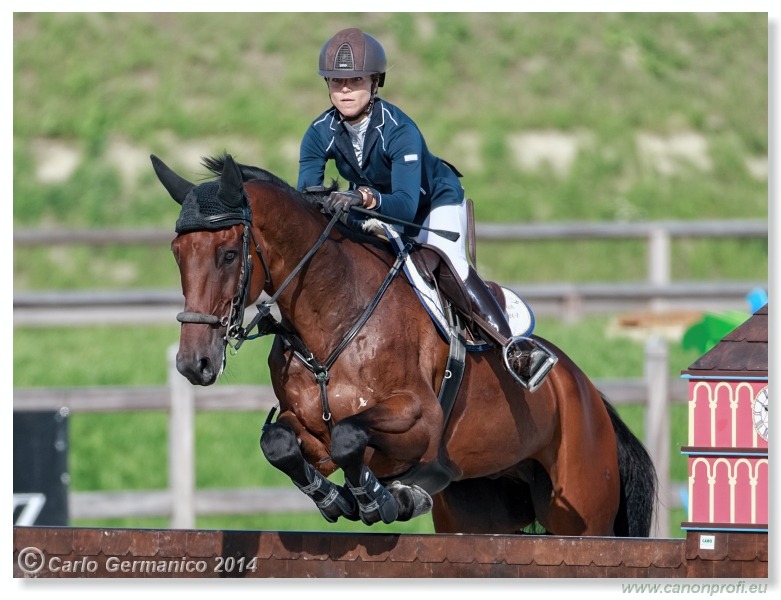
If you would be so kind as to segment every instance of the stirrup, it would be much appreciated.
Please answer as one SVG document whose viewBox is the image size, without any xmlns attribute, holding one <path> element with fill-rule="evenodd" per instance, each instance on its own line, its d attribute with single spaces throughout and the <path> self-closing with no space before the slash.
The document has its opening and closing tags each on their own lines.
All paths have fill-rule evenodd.
<svg viewBox="0 0 781 600">
<path fill-rule="evenodd" d="M 558 359 L 552 351 L 540 342 L 524 336 L 515 336 L 503 347 L 503 358 L 505 366 L 510 374 L 525 388 L 534 393 L 540 386 L 547 375 L 556 363 Z M 510 361 L 510 354 L 517 352 L 527 352 L 532 353 L 536 350 L 542 351 L 545 355 L 545 358 L 537 363 L 537 365 L 529 365 L 533 371 L 527 381 L 518 373 L 512 365 Z M 530 350 L 520 350 L 516 347 L 520 342 L 525 342 L 530 346 Z"/>
</svg>

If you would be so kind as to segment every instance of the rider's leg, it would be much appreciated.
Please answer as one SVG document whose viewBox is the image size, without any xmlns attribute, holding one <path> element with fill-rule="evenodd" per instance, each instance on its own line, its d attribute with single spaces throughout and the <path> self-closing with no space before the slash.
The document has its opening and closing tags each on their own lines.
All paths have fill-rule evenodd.
<svg viewBox="0 0 781 600">
<path fill-rule="evenodd" d="M 431 228 L 460 232 L 459 239 L 453 242 L 431 232 L 422 230 L 418 237 L 418 241 L 438 247 L 448 256 L 456 272 L 464 283 L 471 300 L 474 313 L 484 329 L 491 328 L 499 335 L 492 336 L 504 349 L 508 367 L 524 386 L 533 391 L 540 385 L 556 361 L 549 351 L 543 349 L 527 338 L 513 336 L 505 313 L 494 295 L 467 260 L 466 247 L 467 217 L 466 200 L 459 205 L 446 205 L 433 208 L 423 225 Z"/>
<path fill-rule="evenodd" d="M 493 293 L 474 270 L 470 268 L 470 272 L 464 283 L 470 298 L 475 318 L 487 333 L 490 326 L 498 335 L 492 336 L 503 346 L 508 367 L 522 385 L 531 391 L 535 391 L 543 381 L 557 360 L 550 353 L 528 338 L 513 336 L 504 311 Z"/>
</svg>

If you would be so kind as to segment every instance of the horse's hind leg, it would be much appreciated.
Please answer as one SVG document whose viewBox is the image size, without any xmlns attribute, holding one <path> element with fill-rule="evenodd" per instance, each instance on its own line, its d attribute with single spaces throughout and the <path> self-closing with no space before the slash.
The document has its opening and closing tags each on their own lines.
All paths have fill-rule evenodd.
<svg viewBox="0 0 781 600">
<path fill-rule="evenodd" d="M 313 500 L 326 520 L 334 523 L 341 515 L 353 521 L 358 519 L 358 508 L 352 495 L 343 486 L 338 486 L 326 478 L 304 459 L 299 446 L 295 432 L 287 426 L 279 422 L 269 425 L 264 431 L 260 440 L 260 446 L 268 461 L 274 466 L 290 476 L 294 484 Z"/>
<path fill-rule="evenodd" d="M 486 478 L 478 478 L 452 482 L 446 489 L 434 496 L 433 521 L 436 533 L 486 533 L 503 534 L 516 533 L 536 520 L 529 485 L 517 479 L 507 478 L 490 479 Z"/>
</svg>

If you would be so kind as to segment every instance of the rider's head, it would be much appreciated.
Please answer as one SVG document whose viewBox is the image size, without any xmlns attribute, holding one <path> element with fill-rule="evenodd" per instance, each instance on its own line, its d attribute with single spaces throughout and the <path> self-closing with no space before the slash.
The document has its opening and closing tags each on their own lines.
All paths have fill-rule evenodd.
<svg viewBox="0 0 781 600">
<path fill-rule="evenodd" d="M 374 37 L 356 28 L 349 28 L 338 32 L 324 44 L 320 52 L 318 73 L 325 78 L 329 88 L 329 94 L 334 105 L 347 120 L 359 120 L 370 112 L 378 88 L 383 86 L 387 64 L 383 47 Z"/>
</svg>

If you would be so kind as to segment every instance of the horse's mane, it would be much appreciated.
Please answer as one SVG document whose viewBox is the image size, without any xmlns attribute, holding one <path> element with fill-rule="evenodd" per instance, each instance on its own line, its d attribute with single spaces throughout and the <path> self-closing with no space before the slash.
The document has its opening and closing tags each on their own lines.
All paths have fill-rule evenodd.
<svg viewBox="0 0 781 600">
<path fill-rule="evenodd" d="M 300 192 L 278 176 L 262 168 L 243 164 L 236 162 L 244 182 L 259 180 L 270 183 L 281 188 L 288 194 L 319 210 L 319 206 L 326 197 L 333 191 L 338 190 L 339 184 L 337 180 L 332 180 L 329 186 L 324 186 L 315 190 L 309 190 L 305 192 Z M 351 238 L 362 243 L 385 247 L 383 243 L 379 242 L 377 237 L 366 233 L 354 227 L 342 226 L 342 223 L 338 223 L 339 228 Z M 202 157 L 202 165 L 216 176 L 220 176 L 224 170 L 227 153 L 216 156 Z"/>
<path fill-rule="evenodd" d="M 239 168 L 244 182 L 259 180 L 271 183 L 284 189 L 287 193 L 296 197 L 310 204 L 314 204 L 332 192 L 338 189 L 338 183 L 335 179 L 331 182 L 330 186 L 319 189 L 315 192 L 300 192 L 278 176 L 262 168 L 243 164 L 236 162 Z M 203 166 L 216 176 L 220 176 L 224 169 L 227 153 L 224 153 L 218 156 L 203 157 L 202 162 Z"/>
</svg>

